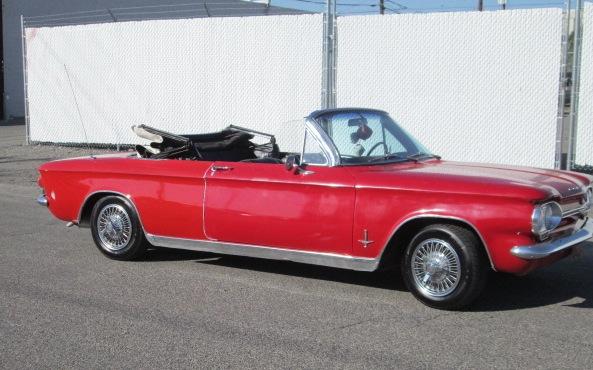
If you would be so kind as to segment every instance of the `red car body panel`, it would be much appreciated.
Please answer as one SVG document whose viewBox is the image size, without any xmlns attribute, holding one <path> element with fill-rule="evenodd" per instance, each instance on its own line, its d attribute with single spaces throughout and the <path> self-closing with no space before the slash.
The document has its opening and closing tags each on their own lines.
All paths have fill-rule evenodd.
<svg viewBox="0 0 593 370">
<path fill-rule="evenodd" d="M 59 161 L 47 163 L 40 168 L 41 182 L 47 196 L 50 210 L 57 218 L 67 221 L 78 221 L 82 205 L 87 198 L 96 192 L 113 192 L 127 196 L 136 207 L 145 231 L 152 234 L 191 239 L 205 239 L 202 227 L 203 211 L 204 176 L 211 163 L 195 161 L 163 160 L 144 160 L 136 158 L 86 158 L 80 159 Z"/>
<path fill-rule="evenodd" d="M 154 235 L 196 240 L 208 240 L 368 258 L 379 258 L 396 231 L 408 221 L 423 217 L 459 220 L 473 228 L 483 241 L 494 268 L 500 271 L 521 274 L 557 258 L 534 261 L 522 260 L 510 254 L 512 246 L 534 244 L 531 228 L 531 214 L 535 203 L 550 199 L 570 198 L 576 186 L 578 192 L 592 182 L 587 176 L 567 172 L 517 167 L 459 163 L 436 160 L 380 165 L 340 166 L 330 167 L 306 166 L 312 173 L 288 171 L 280 164 L 221 162 L 166 159 L 158 160 L 137 158 L 122 155 L 102 158 L 83 158 L 50 162 L 40 167 L 40 183 L 47 197 L 49 210 L 61 220 L 78 222 L 84 202 L 96 192 L 114 192 L 128 197 L 136 207 L 145 232 Z M 574 224 L 568 223 L 563 226 L 565 230 L 574 229 Z M 213 165 L 225 168 L 212 172 Z"/>
<path fill-rule="evenodd" d="M 398 228 L 407 221 L 426 216 L 438 218 L 461 220 L 472 226 L 486 244 L 491 262 L 497 270 L 518 273 L 530 270 L 530 263 L 512 256 L 509 252 L 513 246 L 533 243 L 530 218 L 533 210 L 533 201 L 550 198 L 556 188 L 548 185 L 534 185 L 537 177 L 545 177 L 538 174 L 531 174 L 520 170 L 501 167 L 488 167 L 459 163 L 438 161 L 377 166 L 348 167 L 357 179 L 357 208 L 354 234 L 360 236 L 366 227 L 376 243 L 367 248 L 361 248 L 357 251 L 363 256 L 374 257 L 387 243 Z M 560 180 L 553 184 L 561 189 L 565 188 L 568 181 Z"/>
<path fill-rule="evenodd" d="M 229 242 L 269 246 L 299 250 L 343 254 L 352 254 L 352 232 L 355 198 L 355 186 L 353 177 L 342 167 L 315 167 L 312 174 L 304 175 L 286 170 L 283 165 L 279 165 L 227 162 L 217 162 L 216 166 L 229 167 L 224 171 L 208 171 L 206 175 L 205 209 L 205 221 L 204 228 L 208 239 Z"/>
</svg>

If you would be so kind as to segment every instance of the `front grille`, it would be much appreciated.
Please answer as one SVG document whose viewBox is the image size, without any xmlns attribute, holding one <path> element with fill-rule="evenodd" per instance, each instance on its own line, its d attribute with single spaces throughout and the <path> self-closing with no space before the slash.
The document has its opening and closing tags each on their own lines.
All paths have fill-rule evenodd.
<svg viewBox="0 0 593 370">
<path fill-rule="evenodd" d="M 562 211 L 562 220 L 560 224 L 546 236 L 546 239 L 554 239 L 572 234 L 578 226 L 579 221 L 586 217 L 588 211 L 585 193 L 564 198 L 558 202 Z"/>
<path fill-rule="evenodd" d="M 563 218 L 587 213 L 588 209 L 587 210 L 585 195 L 581 194 L 582 195 L 573 196 L 565 198 L 560 201 L 560 205 L 563 213 Z"/>
</svg>

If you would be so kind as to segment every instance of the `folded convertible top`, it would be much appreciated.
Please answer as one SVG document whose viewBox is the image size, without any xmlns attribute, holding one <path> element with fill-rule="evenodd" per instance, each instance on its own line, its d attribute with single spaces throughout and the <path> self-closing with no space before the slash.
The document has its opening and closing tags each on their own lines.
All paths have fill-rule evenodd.
<svg viewBox="0 0 593 370">
<path fill-rule="evenodd" d="M 178 158 L 220 160 L 242 160 L 256 158 L 254 151 L 275 147 L 275 136 L 232 125 L 219 132 L 202 134 L 178 135 L 144 125 L 131 127 L 138 136 L 151 141 L 149 147 L 138 146 L 137 150 L 143 157 L 160 158 Z M 265 136 L 269 138 L 271 142 L 261 145 L 257 145 L 251 142 L 255 135 Z"/>
</svg>

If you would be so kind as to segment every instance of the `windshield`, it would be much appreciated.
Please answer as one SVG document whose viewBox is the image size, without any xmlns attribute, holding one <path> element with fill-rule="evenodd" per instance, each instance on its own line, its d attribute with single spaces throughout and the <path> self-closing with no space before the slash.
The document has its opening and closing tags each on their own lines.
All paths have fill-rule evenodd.
<svg viewBox="0 0 593 370">
<path fill-rule="evenodd" d="M 350 111 L 346 112 L 330 112 L 317 117 L 317 122 L 333 141 L 338 151 L 342 164 L 361 164 L 391 162 L 414 160 L 415 161 L 435 157 L 425 147 L 399 126 L 386 113 L 371 111 Z"/>
</svg>

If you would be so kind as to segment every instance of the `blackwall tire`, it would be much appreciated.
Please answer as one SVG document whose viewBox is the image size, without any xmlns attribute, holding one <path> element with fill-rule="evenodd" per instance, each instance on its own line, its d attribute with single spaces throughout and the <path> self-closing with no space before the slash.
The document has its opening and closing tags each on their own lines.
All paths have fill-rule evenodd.
<svg viewBox="0 0 593 370">
<path fill-rule="evenodd" d="M 402 274 L 407 288 L 413 293 L 415 297 L 428 306 L 440 309 L 454 310 L 466 307 L 475 301 L 483 290 L 490 271 L 489 265 L 481 243 L 473 232 L 457 225 L 435 224 L 426 227 L 419 231 L 406 248 L 402 264 Z"/>
<path fill-rule="evenodd" d="M 108 196 L 100 199 L 94 206 L 90 218 L 91 233 L 94 241 L 98 249 L 105 255 L 110 258 L 118 260 L 133 260 L 141 258 L 146 251 L 147 243 L 137 214 L 134 208 L 128 199 L 120 196 Z"/>
</svg>

